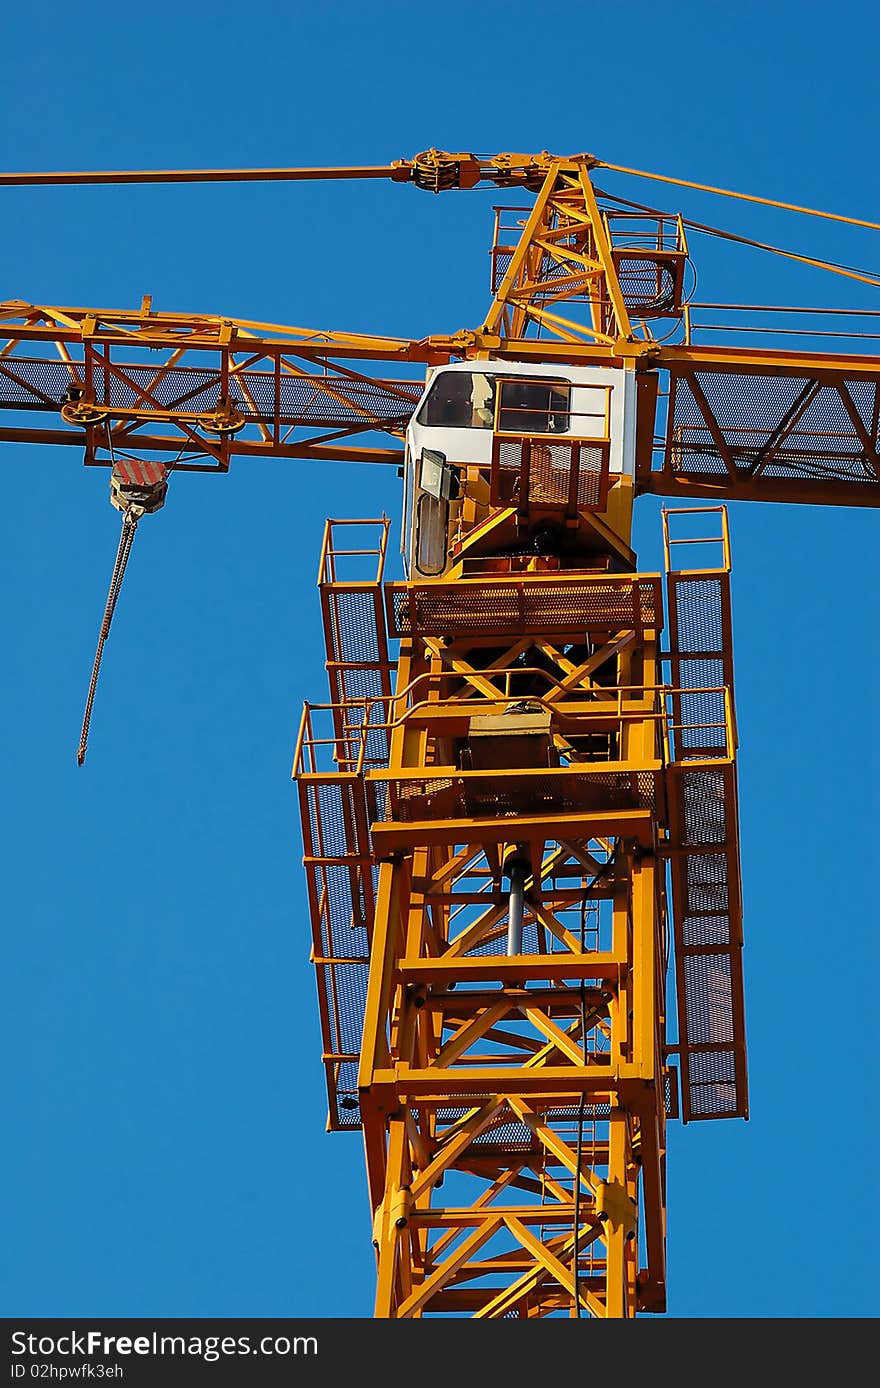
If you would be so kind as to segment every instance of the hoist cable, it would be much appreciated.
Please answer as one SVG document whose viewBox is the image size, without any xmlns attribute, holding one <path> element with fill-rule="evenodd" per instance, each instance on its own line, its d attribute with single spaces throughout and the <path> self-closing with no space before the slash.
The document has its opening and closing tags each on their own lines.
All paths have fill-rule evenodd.
<svg viewBox="0 0 880 1388">
<path fill-rule="evenodd" d="M 85 760 L 91 715 L 104 646 L 107 639 L 120 591 L 138 522 L 137 518 L 129 512 L 124 512 L 120 538 L 100 631 L 85 708 L 77 757 L 77 765 L 82 766 Z"/>
</svg>

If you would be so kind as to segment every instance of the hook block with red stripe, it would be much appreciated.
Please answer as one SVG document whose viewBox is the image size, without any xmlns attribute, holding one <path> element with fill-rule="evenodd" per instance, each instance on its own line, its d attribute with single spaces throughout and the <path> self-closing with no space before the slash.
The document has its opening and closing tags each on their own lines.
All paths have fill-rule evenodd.
<svg viewBox="0 0 880 1388">
<path fill-rule="evenodd" d="M 167 492 L 169 470 L 163 463 L 143 458 L 115 459 L 110 481 L 110 503 L 119 511 L 139 516 L 156 512 L 164 505 Z"/>
</svg>

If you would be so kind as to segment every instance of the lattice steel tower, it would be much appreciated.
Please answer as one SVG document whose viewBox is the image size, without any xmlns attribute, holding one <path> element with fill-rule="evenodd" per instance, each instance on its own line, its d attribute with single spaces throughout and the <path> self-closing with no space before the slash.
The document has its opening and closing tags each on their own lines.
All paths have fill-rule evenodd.
<svg viewBox="0 0 880 1388">
<path fill-rule="evenodd" d="M 331 701 L 306 708 L 296 757 L 333 1128 L 363 1125 L 378 1264 L 377 1316 L 627 1316 L 665 1309 L 665 1127 L 680 1098 L 684 1117 L 745 1115 L 747 1102 L 741 971 L 741 931 L 726 515 L 718 508 L 665 513 L 667 575 L 639 572 L 629 533 L 639 454 L 652 445 L 654 390 L 626 359 L 585 365 L 571 349 L 551 360 L 538 342 L 526 360 L 479 350 L 433 371 L 407 431 L 404 520 L 407 581 L 383 583 L 389 522 L 328 522 L 320 572 Z M 546 320 L 562 297 L 587 303 L 594 335 L 619 343 L 633 337 L 628 314 L 636 304 L 642 319 L 679 313 L 685 249 L 679 227 L 654 224 L 613 253 L 584 168 L 554 169 L 516 246 L 505 247 L 501 218 L 495 232 L 496 301 L 482 332 L 524 338 L 526 322 Z M 670 932 L 677 950 L 679 1046 L 668 1045 L 666 983 Z M 683 542 L 700 546 L 700 568 L 684 571 L 673 560 Z"/>
<path fill-rule="evenodd" d="M 0 410 L 21 416 L 19 427 L 0 426 L 0 441 L 82 446 L 87 464 L 107 467 L 124 526 L 87 702 L 79 759 L 83 759 L 99 660 L 138 520 L 161 508 L 175 471 L 226 472 L 233 456 L 392 463 L 403 473 L 405 582 L 385 582 L 388 521 L 329 521 L 319 570 L 330 700 L 305 709 L 295 756 L 332 1130 L 363 1128 L 378 1271 L 378 1316 L 627 1316 L 665 1309 L 665 1123 L 747 1114 L 728 540 L 724 498 L 868 506 L 880 505 L 880 358 L 865 355 L 849 309 L 820 309 L 832 348 L 715 346 L 719 309 L 750 333 L 791 334 L 790 317 L 810 310 L 689 300 L 687 235 L 728 233 L 594 189 L 590 170 L 661 179 L 585 156 L 445 154 L 432 149 L 414 159 L 367 168 L 0 175 L 0 184 L 386 178 L 433 191 L 491 186 L 534 196 L 529 207 L 496 210 L 490 310 L 479 328 L 412 341 L 154 311 L 151 299 L 124 312 L 0 304 Z M 665 573 L 640 572 L 630 536 L 633 499 L 648 492 L 706 505 L 663 513 Z M 731 241 L 876 287 L 871 274 L 736 236 Z M 772 206 L 880 230 L 877 224 L 772 202 Z M 428 367 L 426 383 L 385 371 Z"/>
</svg>

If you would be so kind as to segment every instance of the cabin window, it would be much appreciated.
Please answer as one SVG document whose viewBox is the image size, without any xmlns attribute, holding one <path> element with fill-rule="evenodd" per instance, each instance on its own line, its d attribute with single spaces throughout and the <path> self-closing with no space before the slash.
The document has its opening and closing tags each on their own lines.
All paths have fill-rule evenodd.
<svg viewBox="0 0 880 1388">
<path fill-rule="evenodd" d="M 416 522 L 415 562 L 418 572 L 427 576 L 436 576 L 443 572 L 446 565 L 449 504 L 445 498 L 436 498 L 424 492 L 418 498 Z"/>
<path fill-rule="evenodd" d="M 570 412 L 570 389 L 567 384 L 553 381 L 522 380 L 515 377 L 499 379 L 500 399 L 498 411 L 498 425 L 501 432 L 525 435 L 568 432 Z"/>
<path fill-rule="evenodd" d="M 431 427 L 492 429 L 494 421 L 494 379 L 481 373 L 441 372 L 434 381 L 418 418 L 418 423 Z"/>
<path fill-rule="evenodd" d="M 565 381 L 540 381 L 508 377 L 496 377 L 477 372 L 441 372 L 435 379 L 417 419 L 418 423 L 429 427 L 493 429 L 495 421 L 496 391 L 500 386 L 499 429 L 510 433 L 561 433 L 569 431 L 570 387 Z"/>
</svg>

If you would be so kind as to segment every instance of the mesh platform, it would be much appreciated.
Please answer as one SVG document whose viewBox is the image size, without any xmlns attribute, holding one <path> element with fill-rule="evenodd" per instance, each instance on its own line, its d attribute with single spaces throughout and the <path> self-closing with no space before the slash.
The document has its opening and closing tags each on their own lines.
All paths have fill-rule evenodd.
<svg viewBox="0 0 880 1388">
<path fill-rule="evenodd" d="M 661 628 L 664 620 L 659 577 L 624 575 L 606 579 L 558 578 L 506 581 L 466 580 L 453 583 L 385 585 L 389 635 L 404 636 L 415 633 L 452 637 L 460 633 L 505 636 L 512 631 L 545 635 Z"/>
</svg>

